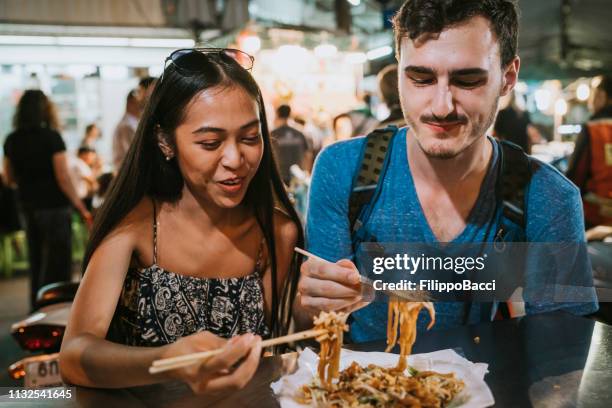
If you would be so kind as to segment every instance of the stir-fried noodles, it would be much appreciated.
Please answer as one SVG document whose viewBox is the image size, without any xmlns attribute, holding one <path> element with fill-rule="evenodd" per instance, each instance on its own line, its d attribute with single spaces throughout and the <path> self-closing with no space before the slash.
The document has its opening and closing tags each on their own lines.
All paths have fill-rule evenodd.
<svg viewBox="0 0 612 408">
<path fill-rule="evenodd" d="M 330 387 L 323 386 L 316 376 L 311 384 L 302 387 L 296 401 L 303 404 L 310 404 L 317 407 L 335 408 L 382 407 L 441 408 L 446 406 L 464 387 L 463 381 L 457 379 L 453 373 L 443 374 L 430 371 L 419 372 L 412 370 L 412 375 L 407 375 L 400 373 L 394 368 L 390 369 L 371 364 L 364 368 L 354 361 L 351 366 L 340 372 L 339 380 Z"/>
<path fill-rule="evenodd" d="M 389 298 L 387 330 L 387 347 L 385 351 L 388 352 L 398 343 L 398 328 L 399 334 L 400 356 L 398 362 L 397 370 L 403 372 L 407 366 L 406 358 L 410 355 L 413 346 L 416 339 L 417 321 L 420 310 L 424 307 L 428 310 L 431 320 L 428 330 L 435 324 L 435 310 L 432 302 L 409 302 L 401 300 L 397 298 Z"/>
<path fill-rule="evenodd" d="M 319 407 L 404 407 L 443 408 L 464 388 L 464 382 L 454 377 L 454 373 L 443 374 L 431 371 L 418 372 L 410 367 L 406 375 L 407 358 L 416 339 L 416 325 L 420 310 L 424 307 L 428 310 L 431 320 L 428 329 L 435 323 L 435 311 L 432 302 L 408 302 L 393 298 L 389 302 L 387 335 L 388 352 L 399 342 L 400 347 L 400 355 L 397 367 L 386 368 L 371 364 L 364 368 L 355 362 L 343 371 L 339 371 L 340 356 L 343 334 L 348 328 L 345 323 L 347 315 L 343 313 L 321 313 L 314 321 L 316 329 L 327 329 L 327 333 L 317 338 L 321 346 L 319 358 L 318 375 L 311 383 L 302 387 L 296 398 L 298 402 Z"/>
<path fill-rule="evenodd" d="M 321 381 L 325 386 L 330 387 L 333 378 L 338 378 L 341 348 L 343 343 L 343 332 L 348 330 L 348 325 L 345 323 L 348 316 L 346 313 L 337 313 L 332 311 L 328 313 L 322 311 L 319 316 L 314 319 L 314 329 L 327 329 L 327 333 L 315 338 L 320 344 L 320 348 L 318 368 L 318 375 Z"/>
</svg>

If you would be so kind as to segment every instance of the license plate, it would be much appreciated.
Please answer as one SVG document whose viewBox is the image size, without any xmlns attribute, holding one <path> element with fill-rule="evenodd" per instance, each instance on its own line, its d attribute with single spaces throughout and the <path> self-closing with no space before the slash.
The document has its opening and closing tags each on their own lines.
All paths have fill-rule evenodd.
<svg viewBox="0 0 612 408">
<path fill-rule="evenodd" d="M 29 358 L 25 365 L 25 371 L 24 388 L 30 388 L 51 387 L 60 386 L 63 384 L 59 370 L 59 353 L 54 353 L 54 354 Z"/>
</svg>

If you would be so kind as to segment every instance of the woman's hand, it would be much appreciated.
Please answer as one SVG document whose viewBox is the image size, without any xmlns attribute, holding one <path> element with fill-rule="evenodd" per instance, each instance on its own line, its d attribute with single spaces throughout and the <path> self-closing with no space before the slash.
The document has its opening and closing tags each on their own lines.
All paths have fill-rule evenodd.
<svg viewBox="0 0 612 408">
<path fill-rule="evenodd" d="M 220 348 L 224 349 L 222 353 L 196 364 L 174 370 L 169 372 L 172 378 L 179 379 L 187 383 L 196 394 L 215 394 L 223 392 L 233 391 L 243 388 L 250 380 L 256 371 L 261 355 L 261 338 L 250 333 L 234 337 L 228 341 L 208 332 L 200 332 L 180 339 L 174 343 L 167 346 L 167 350 L 160 358 L 168 358 L 198 352 Z"/>
</svg>

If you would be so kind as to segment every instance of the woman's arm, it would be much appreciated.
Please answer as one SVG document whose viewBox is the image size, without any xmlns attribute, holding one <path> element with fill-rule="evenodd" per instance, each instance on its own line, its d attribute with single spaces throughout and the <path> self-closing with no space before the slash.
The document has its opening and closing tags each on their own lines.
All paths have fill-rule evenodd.
<svg viewBox="0 0 612 408">
<path fill-rule="evenodd" d="M 53 154 L 53 164 L 54 174 L 60 188 L 72 204 L 82 216 L 84 220 L 89 221 L 92 219 L 91 215 L 82 202 L 78 195 L 70 177 L 67 161 L 66 152 L 64 151 Z"/>
<path fill-rule="evenodd" d="M 159 357 L 163 350 L 157 349 L 144 349 L 140 350 L 112 343 L 104 340 L 116 307 L 134 248 L 130 227 L 122 225 L 105 238 L 93 255 L 81 282 L 71 309 L 70 319 L 63 339 L 60 357 L 62 376 L 66 382 L 93 387 L 116 387 L 146 384 L 148 375 L 146 371 L 147 364 Z M 147 382 L 153 382 L 150 377 Z"/>
<path fill-rule="evenodd" d="M 64 382 L 91 387 L 117 388 L 156 383 L 171 378 L 183 380 L 196 392 L 209 392 L 243 387 L 253 375 L 258 365 L 261 349 L 259 338 L 251 335 L 236 337 L 228 342 L 207 332 L 200 332 L 163 347 L 130 347 L 105 340 L 123 285 L 127 270 L 138 240 L 150 235 L 144 228 L 150 227 L 150 216 L 141 222 L 129 217 L 107 236 L 93 254 L 80 285 L 71 310 L 70 320 L 65 333 L 60 353 L 60 370 Z M 225 348 L 223 353 L 203 363 L 155 375 L 148 374 L 148 368 L 154 360 L 220 347 Z M 228 370 L 247 354 L 245 361 L 234 371 Z"/>
<path fill-rule="evenodd" d="M 83 333 L 72 337 L 70 341 L 64 340 L 60 357 L 60 367 L 62 378 L 66 383 L 99 388 L 121 388 L 151 384 L 173 379 L 183 380 L 197 393 L 206 393 L 243 388 L 252 377 L 257 368 L 261 354 L 261 338 L 252 334 L 247 334 L 235 337 L 227 341 L 208 332 L 200 332 L 184 337 L 174 343 L 160 347 L 131 347 L 111 342 L 90 333 Z M 173 357 L 218 348 L 224 348 L 222 353 L 202 363 L 153 375 L 148 373 L 148 369 L 154 360 Z M 230 370 L 237 364 L 241 364 L 235 371 Z"/>
</svg>

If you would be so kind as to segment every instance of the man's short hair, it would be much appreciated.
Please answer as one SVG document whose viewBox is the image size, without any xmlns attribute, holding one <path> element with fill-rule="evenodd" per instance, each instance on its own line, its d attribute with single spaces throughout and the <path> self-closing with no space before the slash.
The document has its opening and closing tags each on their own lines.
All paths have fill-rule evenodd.
<svg viewBox="0 0 612 408">
<path fill-rule="evenodd" d="M 283 104 L 278 107 L 276 111 L 276 114 L 279 119 L 287 119 L 289 118 L 291 113 L 291 109 L 289 105 Z"/>
<path fill-rule="evenodd" d="M 612 76 L 608 75 L 604 75 L 597 86 L 596 89 L 600 90 L 606 93 L 607 97 L 607 99 L 612 99 Z"/>
<path fill-rule="evenodd" d="M 399 105 L 400 102 L 398 86 L 398 73 L 397 64 L 392 64 L 383 68 L 378 74 L 378 85 L 382 99 L 388 107 L 395 105 Z"/>
<path fill-rule="evenodd" d="M 393 19 L 394 34 L 396 43 L 396 52 L 399 60 L 402 38 L 409 37 L 412 41 L 424 34 L 438 34 L 448 28 L 461 24 L 474 17 L 481 16 L 488 20 L 492 31 L 496 36 L 499 44 L 502 68 L 509 65 L 517 54 L 518 34 L 518 12 L 514 1 L 510 0 L 407 0 L 402 6 Z"/>
</svg>

